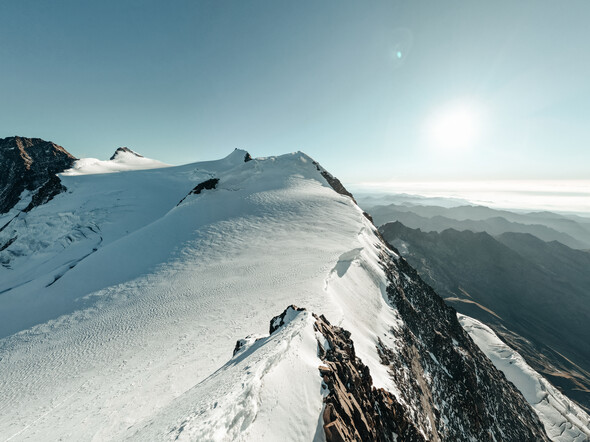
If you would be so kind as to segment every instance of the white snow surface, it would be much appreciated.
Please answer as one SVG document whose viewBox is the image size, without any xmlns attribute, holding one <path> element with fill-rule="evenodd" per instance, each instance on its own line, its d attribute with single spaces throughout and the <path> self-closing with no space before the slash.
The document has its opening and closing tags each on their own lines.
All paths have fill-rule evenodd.
<svg viewBox="0 0 590 442">
<path fill-rule="evenodd" d="M 535 411 L 543 424 L 547 433 L 551 440 L 562 442 L 571 441 L 580 442 L 590 440 L 590 417 L 581 408 L 566 397 L 526 363 L 522 356 L 501 341 L 489 327 L 470 317 L 458 314 L 458 320 L 474 341 L 499 370 L 503 372 L 507 379 L 515 385 Z"/>
<path fill-rule="evenodd" d="M 71 169 L 64 171 L 61 175 L 69 176 L 93 174 L 99 174 L 135 170 L 141 170 L 171 167 L 170 165 L 156 160 L 133 154 L 135 153 L 124 151 L 117 151 L 113 160 L 101 160 L 94 158 L 83 158 L 75 161 Z"/>
<path fill-rule="evenodd" d="M 245 151 L 237 150 L 224 159 L 169 168 L 88 175 L 64 174 L 61 179 L 68 190 L 47 203 L 17 217 L 2 234 L 19 236 L 15 242 L 0 254 L 9 264 L 0 267 L 0 440 L 253 440 L 324 440 L 321 418 L 323 396 L 312 313 L 324 314 L 331 323 L 350 330 L 358 356 L 369 366 L 375 385 L 395 392 L 395 388 L 376 351 L 378 336 L 394 347 L 389 330 L 397 325 L 397 313 L 385 301 L 386 278 L 380 266 L 374 228 L 350 198 L 334 193 L 306 154 L 298 153 L 244 162 Z M 307 308 L 268 338 L 269 321 L 291 304 Z M 219 179 L 217 188 L 187 195 L 197 184 L 214 177 Z M 249 335 L 263 337 L 259 340 L 248 338 L 246 347 L 231 358 L 235 342 Z"/>
</svg>

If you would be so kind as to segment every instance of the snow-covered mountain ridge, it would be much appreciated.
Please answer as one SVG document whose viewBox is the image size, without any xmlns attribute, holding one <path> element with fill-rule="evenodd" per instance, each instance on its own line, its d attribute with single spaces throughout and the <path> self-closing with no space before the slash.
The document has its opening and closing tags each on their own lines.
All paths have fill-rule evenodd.
<svg viewBox="0 0 590 442">
<path fill-rule="evenodd" d="M 0 407 L 0 437 L 7 440 L 43 439 L 84 440 L 339 440 L 495 440 L 548 440 L 538 417 L 515 387 L 495 368 L 463 330 L 452 311 L 380 237 L 374 226 L 324 169 L 302 152 L 254 160 L 244 151 L 237 150 L 222 160 L 149 170 L 124 171 L 109 174 L 61 175 L 61 183 L 67 190 L 27 212 L 20 212 L 0 233 L 0 260 Z M 293 303 L 307 310 L 288 310 L 269 336 L 268 321 Z"/>
</svg>

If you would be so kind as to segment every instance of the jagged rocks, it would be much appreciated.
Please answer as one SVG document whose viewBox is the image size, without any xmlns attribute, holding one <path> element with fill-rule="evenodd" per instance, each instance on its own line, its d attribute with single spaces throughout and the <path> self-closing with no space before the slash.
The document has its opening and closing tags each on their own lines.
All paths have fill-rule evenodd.
<svg viewBox="0 0 590 442">
<path fill-rule="evenodd" d="M 301 311 L 305 311 L 305 308 L 300 308 L 294 305 L 291 305 L 285 309 L 280 315 L 276 316 L 271 319 L 270 324 L 269 333 L 272 334 L 278 329 L 282 326 L 289 322 L 296 316 L 296 312 Z"/>
<path fill-rule="evenodd" d="M 71 167 L 76 159 L 62 147 L 50 142 L 35 138 L 24 138 L 19 136 L 0 139 L 0 168 L 3 172 L 0 176 L 0 213 L 6 213 L 19 202 L 21 193 L 25 190 L 33 191 L 48 182 L 55 174 L 60 173 Z M 37 202 L 47 201 L 46 196 L 52 192 L 39 195 Z M 50 184 L 56 191 L 55 181 Z"/>
<path fill-rule="evenodd" d="M 198 184 L 189 194 L 199 194 L 204 190 L 208 190 L 215 189 L 220 179 L 216 178 L 212 178 L 210 179 L 205 181 Z"/>
<path fill-rule="evenodd" d="M 332 326 L 323 315 L 315 316 L 316 320 L 313 328 L 325 338 L 324 343 L 318 341 L 319 357 L 325 362 L 325 366 L 319 366 L 320 374 L 329 391 L 324 400 L 326 405 L 323 414 L 324 430 L 327 442 L 362 441 L 422 441 L 426 440 L 408 418 L 404 409 L 392 394 L 382 389 L 374 388 L 369 369 L 357 356 L 349 332 L 339 327 Z"/>
<path fill-rule="evenodd" d="M 216 188 L 219 181 L 219 178 L 212 178 L 207 180 L 200 183 L 191 190 L 177 205 L 177 206 L 181 204 L 189 195 L 198 194 L 199 194 L 204 190 L 211 190 Z"/>
<path fill-rule="evenodd" d="M 340 180 L 331 174 L 322 167 L 314 160 L 313 163 L 322 176 L 332 188 L 332 189 L 338 193 L 349 197 L 356 203 L 354 197 L 344 186 L 340 181 Z"/>
</svg>

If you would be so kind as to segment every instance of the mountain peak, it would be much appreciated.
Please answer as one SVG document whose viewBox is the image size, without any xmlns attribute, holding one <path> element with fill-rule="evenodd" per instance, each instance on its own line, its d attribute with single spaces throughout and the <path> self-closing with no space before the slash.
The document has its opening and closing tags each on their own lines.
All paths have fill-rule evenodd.
<svg viewBox="0 0 590 442">
<path fill-rule="evenodd" d="M 116 159 L 120 156 L 126 154 L 130 154 L 140 158 L 143 158 L 143 156 L 132 150 L 127 147 L 119 147 L 115 152 L 110 158 L 111 161 Z"/>
<path fill-rule="evenodd" d="M 60 145 L 37 138 L 30 138 L 16 136 L 0 139 L 0 169 L 7 172 L 0 175 L 0 213 L 6 213 L 17 204 L 23 191 L 34 191 L 47 182 L 55 175 L 71 167 L 76 158 Z"/>
<path fill-rule="evenodd" d="M 237 160 L 240 162 L 247 162 L 251 160 L 252 160 L 252 158 L 250 154 L 246 150 L 235 148 L 234 151 L 224 158 L 224 160 L 229 161 L 233 161 Z"/>
</svg>

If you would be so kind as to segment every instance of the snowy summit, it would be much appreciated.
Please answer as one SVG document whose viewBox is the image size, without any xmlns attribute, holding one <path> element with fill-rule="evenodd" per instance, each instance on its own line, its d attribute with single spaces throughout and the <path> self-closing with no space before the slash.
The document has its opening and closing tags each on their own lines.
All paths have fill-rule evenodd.
<svg viewBox="0 0 590 442">
<path fill-rule="evenodd" d="M 134 170 L 140 170 L 170 167 L 168 164 L 152 159 L 146 158 L 130 149 L 126 147 L 119 147 L 107 162 L 93 158 L 84 158 L 76 161 L 71 168 L 62 173 L 67 176 L 94 174 L 109 173 Z"/>
</svg>

